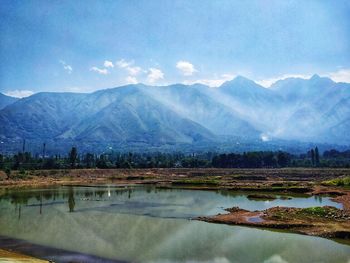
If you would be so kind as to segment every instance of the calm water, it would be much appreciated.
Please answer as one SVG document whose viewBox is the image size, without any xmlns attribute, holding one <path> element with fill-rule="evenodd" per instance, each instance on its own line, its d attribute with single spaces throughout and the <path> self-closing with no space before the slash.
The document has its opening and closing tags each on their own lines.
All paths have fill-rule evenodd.
<svg viewBox="0 0 350 263">
<path fill-rule="evenodd" d="M 125 187 L 105 186 L 103 187 L 65 187 L 17 191 L 11 190 L 1 196 L 0 205 L 0 235 L 23 240 L 35 244 L 113 259 L 134 262 L 265 262 L 273 263 L 300 262 L 350 262 L 350 247 L 327 239 L 243 227 L 222 225 L 195 221 L 190 219 L 197 216 L 210 215 L 224 212 L 223 208 L 235 206 L 251 210 L 259 210 L 278 205 L 302 207 L 330 205 L 340 207 L 340 205 L 331 201 L 326 197 L 294 197 L 290 200 L 258 201 L 247 200 L 245 193 L 229 192 L 196 191 L 176 189 L 170 190 L 158 190 L 152 187 Z M 64 255 L 49 255 L 43 251 L 41 256 L 59 261 L 65 261 Z"/>
</svg>

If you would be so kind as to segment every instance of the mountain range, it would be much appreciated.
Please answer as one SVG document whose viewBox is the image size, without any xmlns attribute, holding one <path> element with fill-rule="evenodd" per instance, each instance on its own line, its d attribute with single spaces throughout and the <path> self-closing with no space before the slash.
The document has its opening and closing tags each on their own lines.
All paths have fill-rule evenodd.
<svg viewBox="0 0 350 263">
<path fill-rule="evenodd" d="M 17 98 L 4 95 L 5 94 L 0 93 L 0 110 L 1 110 L 6 107 L 6 106 L 11 104 L 18 100 Z"/>
<path fill-rule="evenodd" d="M 152 147 L 173 147 L 181 145 L 189 147 L 203 147 L 228 143 L 263 144 L 270 145 L 274 142 L 319 143 L 350 145 L 350 84 L 334 82 L 330 79 L 314 75 L 310 79 L 290 78 L 278 81 L 269 88 L 264 88 L 253 81 L 240 76 L 215 88 L 199 84 L 189 85 L 178 84 L 166 86 L 149 86 L 141 84 L 130 85 L 88 93 L 64 93 L 44 92 L 20 99 L 13 98 L 0 94 L 0 148 L 11 149 L 10 145 L 23 140 L 37 142 L 51 142 L 57 146 L 79 144 L 96 149 L 96 145 L 103 147 L 112 145 L 122 147 L 126 146 L 146 149 Z"/>
</svg>

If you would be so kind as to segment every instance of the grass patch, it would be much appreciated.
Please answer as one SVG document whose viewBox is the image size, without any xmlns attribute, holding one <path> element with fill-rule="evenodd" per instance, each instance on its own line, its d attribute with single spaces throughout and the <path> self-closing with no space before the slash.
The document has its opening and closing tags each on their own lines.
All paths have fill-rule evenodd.
<svg viewBox="0 0 350 263">
<path fill-rule="evenodd" d="M 282 208 L 275 207 L 277 208 L 268 209 L 270 217 L 274 219 L 281 220 L 285 219 L 290 220 L 295 220 L 295 219 L 307 221 L 311 223 L 313 219 L 329 219 L 333 220 L 343 218 L 342 211 L 334 207 L 328 206 L 323 207 L 319 207 L 297 208 L 288 208 L 280 207 Z"/>
<path fill-rule="evenodd" d="M 310 208 L 305 208 L 300 211 L 300 213 L 308 215 L 317 216 L 322 216 L 322 217 L 326 215 L 328 213 L 327 209 L 326 209 L 323 207 L 308 207 Z"/>
<path fill-rule="evenodd" d="M 180 180 L 172 182 L 172 184 L 177 185 L 219 185 L 219 180 L 213 179 L 183 179 L 185 180 Z"/>
<path fill-rule="evenodd" d="M 350 176 L 347 176 L 347 177 L 332 179 L 333 180 L 324 181 L 323 180 L 322 185 L 329 186 L 335 186 L 346 187 L 344 186 L 349 187 L 350 185 Z"/>
<path fill-rule="evenodd" d="M 20 169 L 17 173 L 15 177 L 13 178 L 18 179 L 24 180 L 25 179 L 30 179 L 29 174 L 28 172 L 23 169 Z"/>
<path fill-rule="evenodd" d="M 328 206 L 324 206 L 326 207 L 314 207 L 304 208 L 299 211 L 298 212 L 297 214 L 301 216 L 314 217 L 331 217 L 337 215 L 339 211 L 337 208 Z"/>
</svg>

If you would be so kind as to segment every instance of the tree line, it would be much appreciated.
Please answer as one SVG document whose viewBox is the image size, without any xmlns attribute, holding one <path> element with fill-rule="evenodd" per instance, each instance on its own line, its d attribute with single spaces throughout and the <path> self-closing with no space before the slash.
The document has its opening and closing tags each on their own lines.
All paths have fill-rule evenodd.
<svg viewBox="0 0 350 263">
<path fill-rule="evenodd" d="M 130 152 L 126 153 L 112 152 L 97 155 L 97 154 L 88 153 L 80 154 L 76 147 L 72 147 L 66 156 L 57 155 L 47 156 L 43 155 L 39 156 L 34 156 L 29 152 L 19 152 L 13 155 L 0 155 L 0 169 L 7 171 L 12 170 L 61 169 L 94 168 L 106 169 L 111 168 L 121 168 L 125 169 L 140 168 L 208 168 L 212 167 L 217 168 L 270 168 L 293 167 L 350 167 L 350 151 L 341 152 L 333 149 L 325 152 L 321 155 L 317 147 L 309 150 L 307 153 L 297 155 L 282 151 L 255 151 L 239 153 L 218 153 L 210 152 L 186 154 L 180 152 L 176 153 L 163 153 L 159 152 L 151 153 L 134 153 Z"/>
</svg>

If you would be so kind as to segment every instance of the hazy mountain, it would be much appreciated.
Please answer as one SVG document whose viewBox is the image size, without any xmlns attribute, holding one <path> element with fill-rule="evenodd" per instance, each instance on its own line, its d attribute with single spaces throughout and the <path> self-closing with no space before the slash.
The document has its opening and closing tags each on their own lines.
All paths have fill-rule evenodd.
<svg viewBox="0 0 350 263">
<path fill-rule="evenodd" d="M 322 96 L 332 90 L 332 88 L 336 83 L 331 80 L 331 79 L 323 77 L 322 78 L 316 74 L 309 79 L 293 78 L 289 78 L 282 80 L 278 81 L 271 86 L 271 90 L 275 91 L 283 97 L 287 99 L 288 102 L 293 103 L 307 101 L 314 101 L 317 97 Z"/>
<path fill-rule="evenodd" d="M 345 124 L 350 115 L 350 84 L 342 83 L 336 83 L 328 78 L 322 78 L 317 75 L 315 75 L 308 80 L 295 78 L 282 80 L 274 84 L 271 88 L 285 98 L 285 106 L 288 110 L 288 114 L 281 118 L 280 127 L 280 132 L 279 137 L 297 139 L 305 141 L 317 141 L 344 144 L 350 144 L 350 136 L 347 132 L 343 133 L 335 132 L 336 127 L 344 129 L 344 131 L 350 127 Z"/>
<path fill-rule="evenodd" d="M 265 88 L 248 79 L 241 76 L 239 76 L 232 80 L 224 83 L 215 91 L 213 96 L 216 100 L 223 103 L 240 114 L 240 116 L 251 123 L 257 130 L 264 131 L 274 128 L 280 119 L 280 115 L 284 115 L 283 108 L 284 100 L 280 95 L 273 91 Z"/>
<path fill-rule="evenodd" d="M 58 137 L 82 140 L 101 141 L 136 142 L 141 142 L 150 144 L 169 143 L 191 143 L 198 141 L 213 140 L 215 137 L 212 133 L 200 125 L 186 118 L 150 97 L 141 87 L 133 86 L 128 86 L 91 94 L 88 99 L 100 101 L 101 96 L 111 98 L 111 102 L 105 107 L 101 107 L 101 110 L 90 115 L 86 118 L 82 119 L 61 135 Z M 76 108 L 80 110 L 81 105 Z M 98 100 L 95 95 L 98 95 Z"/>
<path fill-rule="evenodd" d="M 2 137 L 19 138 L 29 138 L 27 139 L 40 138 L 45 139 L 54 138 L 59 135 L 78 120 L 80 113 L 75 110 L 76 105 L 86 96 L 84 94 L 62 93 L 40 93 L 24 98 L 9 106 L 0 111 L 0 133 Z"/>
<path fill-rule="evenodd" d="M 211 88 L 204 85 L 173 85 L 160 87 L 141 85 L 129 85 L 111 89 L 102 90 L 88 94 L 62 93 L 40 93 L 12 102 L 0 111 L 0 138 L 4 141 L 25 139 L 38 141 L 51 140 L 57 142 L 108 144 L 153 146 L 193 144 L 204 146 L 226 143 L 253 145 L 283 140 L 290 140 L 296 142 L 330 143 L 335 144 L 350 145 L 350 84 L 336 82 L 316 75 L 309 79 L 290 78 L 276 82 L 271 88 L 267 89 L 244 77 L 238 77 L 217 88 Z M 1 101 L 6 101 L 1 97 Z"/>
<path fill-rule="evenodd" d="M 4 95 L 5 94 L 0 93 L 0 110 L 13 103 L 19 99 L 17 98 L 16 98 Z"/>
<path fill-rule="evenodd" d="M 234 98 L 243 104 L 254 105 L 258 104 L 260 106 L 266 105 L 266 103 L 272 100 L 277 103 L 279 100 L 278 95 L 273 91 L 263 87 L 259 85 L 253 81 L 241 76 L 238 76 L 232 80 L 224 82 L 219 88 L 221 92 L 230 96 Z"/>
<path fill-rule="evenodd" d="M 247 121 L 237 112 L 233 109 L 215 100 L 212 95 L 213 89 L 203 85 L 193 85 L 189 86 L 177 84 L 166 87 L 156 87 L 146 88 L 145 91 L 162 104 L 166 105 L 179 114 L 205 127 L 215 134 L 219 135 L 238 136 L 246 139 L 257 138 L 260 133 Z"/>
<path fill-rule="evenodd" d="M 21 100 L 0 112 L 0 130 L 1 136 L 9 138 L 48 139 L 63 139 L 108 142 L 142 142 L 150 144 L 159 143 L 192 143 L 196 141 L 214 140 L 215 136 L 209 131 L 200 125 L 181 116 L 148 96 L 137 86 L 126 86 L 119 88 L 101 91 L 90 94 L 58 93 L 40 93 Z"/>
</svg>

